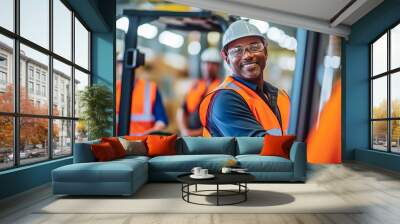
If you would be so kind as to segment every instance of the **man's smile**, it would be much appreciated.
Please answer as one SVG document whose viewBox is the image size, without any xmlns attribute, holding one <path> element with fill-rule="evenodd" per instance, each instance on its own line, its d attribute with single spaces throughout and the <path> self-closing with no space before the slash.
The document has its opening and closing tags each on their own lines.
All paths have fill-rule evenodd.
<svg viewBox="0 0 400 224">
<path fill-rule="evenodd" d="M 252 69 L 260 65 L 256 62 L 243 62 L 245 63 L 241 63 L 241 68 L 250 69 Z"/>
</svg>

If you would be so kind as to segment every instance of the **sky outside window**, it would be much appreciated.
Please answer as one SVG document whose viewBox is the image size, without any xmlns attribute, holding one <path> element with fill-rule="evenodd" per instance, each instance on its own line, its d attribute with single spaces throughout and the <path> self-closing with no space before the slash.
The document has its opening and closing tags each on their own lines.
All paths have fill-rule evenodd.
<svg viewBox="0 0 400 224">
<path fill-rule="evenodd" d="M 13 0 L 0 0 L 0 26 L 9 30 L 12 31 L 14 30 L 13 25 L 14 27 L 13 19 L 14 17 Z"/>
</svg>

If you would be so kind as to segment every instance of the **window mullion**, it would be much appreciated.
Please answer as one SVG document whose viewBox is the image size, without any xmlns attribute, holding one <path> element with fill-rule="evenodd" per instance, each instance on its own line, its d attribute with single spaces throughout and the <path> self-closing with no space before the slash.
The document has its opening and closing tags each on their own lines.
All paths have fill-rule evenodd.
<svg viewBox="0 0 400 224">
<path fill-rule="evenodd" d="M 15 115 L 15 114 L 19 114 L 20 110 L 19 104 L 20 94 L 20 42 L 17 37 L 14 41 L 14 79 L 14 119 L 14 133 L 13 137 L 14 141 L 14 166 L 20 166 L 20 155 L 19 151 L 20 147 L 20 118 Z M 14 30 L 18 36 L 20 32 L 20 18 L 19 14 L 20 4 L 20 0 L 15 0 L 14 4 Z"/>
<path fill-rule="evenodd" d="M 75 118 L 75 19 L 74 21 L 75 16 L 75 12 L 73 10 L 72 13 L 71 19 L 72 27 L 72 31 L 71 36 L 72 34 L 71 42 L 72 40 L 71 47 L 71 57 L 73 66 L 70 68 L 72 68 L 71 79 L 72 103 L 71 107 L 71 117 Z M 75 136 L 75 130 L 76 122 L 77 121 L 73 120 L 71 126 L 72 130 L 71 131 L 71 145 L 72 155 L 74 154 Z"/>
<path fill-rule="evenodd" d="M 53 115 L 53 94 L 51 94 L 53 89 L 53 59 L 52 55 L 49 55 L 49 62 L 48 81 L 49 85 L 48 86 L 49 109 L 48 111 L 50 118 L 49 116 L 48 125 L 48 140 L 49 144 L 48 145 L 49 159 L 53 159 L 53 121 L 52 117 Z M 53 0 L 49 0 L 49 48 L 50 52 L 53 52 Z"/>
<path fill-rule="evenodd" d="M 391 73 L 387 74 L 387 95 L 388 101 L 387 106 L 388 114 L 388 118 L 390 118 L 392 117 L 391 108 Z M 390 28 L 387 33 L 387 71 L 391 70 L 390 69 Z M 391 137 L 391 127 L 392 122 L 390 119 L 387 123 L 388 141 L 389 141 L 388 146 L 388 152 L 391 152 L 391 146 L 392 142 Z"/>
</svg>

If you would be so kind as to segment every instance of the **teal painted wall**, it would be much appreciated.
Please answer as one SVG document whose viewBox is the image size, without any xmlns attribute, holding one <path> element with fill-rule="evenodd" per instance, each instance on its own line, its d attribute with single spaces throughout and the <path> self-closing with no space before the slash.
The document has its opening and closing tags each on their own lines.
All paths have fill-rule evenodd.
<svg viewBox="0 0 400 224">
<path fill-rule="evenodd" d="M 92 46 L 92 50 L 91 54 L 92 60 L 92 83 L 103 83 L 113 89 L 114 59 L 115 11 L 115 0 L 89 0 L 85 1 L 77 0 L 66 0 L 79 15 L 89 27 L 92 32 L 92 36 L 91 40 Z M 0 172 L 0 199 L 22 192 L 47 183 L 51 181 L 51 171 L 56 168 L 62 166 L 72 163 L 72 156 L 64 159 L 49 161 L 43 163 L 26 166 L 10 170 Z"/>
<path fill-rule="evenodd" d="M 344 57 L 342 62 L 344 78 L 343 83 L 344 87 L 343 108 L 344 129 L 343 134 L 343 160 L 356 160 L 394 170 L 398 170 L 400 161 L 398 156 L 392 156 L 389 160 L 387 155 L 383 155 L 379 152 L 369 150 L 369 136 L 370 132 L 369 117 L 369 49 L 368 44 L 394 24 L 400 21 L 400 0 L 386 0 L 381 4 L 361 19 L 351 27 L 351 34 L 348 41 L 344 42 L 343 47 Z M 365 150 L 360 152 L 359 150 Z"/>
<path fill-rule="evenodd" d="M 115 14 L 116 10 L 116 5 L 114 0 L 110 1 L 103 1 L 105 0 L 99 2 L 98 7 L 100 12 L 103 16 L 105 22 L 108 28 L 107 32 L 93 32 L 91 40 L 92 42 L 92 55 L 91 53 L 92 60 L 92 84 L 98 83 L 106 85 L 109 88 L 113 95 L 115 95 L 114 90 L 114 84 L 115 80 L 114 76 L 115 66 L 114 60 L 115 62 L 115 24 L 116 18 Z M 109 132 L 111 136 L 114 132 L 114 125 L 109 127 Z"/>
<path fill-rule="evenodd" d="M 114 55 L 113 38 L 113 34 L 103 33 L 94 33 L 92 36 L 92 44 L 93 48 L 92 53 L 92 64 L 93 62 L 92 70 L 93 80 L 92 78 L 93 83 L 99 83 L 104 84 L 112 89 L 113 85 L 113 77 L 114 65 L 113 61 Z"/>
<path fill-rule="evenodd" d="M 0 172 L 0 180 L 1 186 L 0 195 L 0 199 L 11 196 L 13 195 L 30 189 L 47 183 L 51 180 L 51 171 L 56 168 L 62 166 L 67 165 L 72 163 L 72 157 L 64 158 L 64 159 L 49 161 L 43 163 L 26 166 L 10 170 Z"/>
<path fill-rule="evenodd" d="M 106 85 L 110 90 L 111 94 L 115 95 L 113 91 L 114 81 L 113 75 L 114 73 L 114 46 L 113 41 L 114 35 L 106 33 L 94 33 L 92 36 L 92 47 L 93 45 L 92 54 L 92 83 L 94 84 L 98 83 Z M 114 128 L 113 130 L 114 125 L 112 125 L 108 128 L 108 132 L 110 136 L 114 134 Z M 112 98 L 115 99 L 115 97 Z"/>
</svg>

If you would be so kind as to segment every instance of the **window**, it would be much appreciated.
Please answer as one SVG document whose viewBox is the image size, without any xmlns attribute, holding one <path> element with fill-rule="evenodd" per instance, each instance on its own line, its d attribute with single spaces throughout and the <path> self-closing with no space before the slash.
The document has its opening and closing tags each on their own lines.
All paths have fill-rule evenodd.
<svg viewBox="0 0 400 224">
<path fill-rule="evenodd" d="M 89 67 L 89 33 L 87 30 L 77 18 L 75 18 L 75 41 L 76 39 L 75 46 L 75 62 L 82 67 L 86 69 L 90 68 Z"/>
<path fill-rule="evenodd" d="M 7 83 L 7 74 L 3 71 L 0 70 L 0 84 L 2 85 L 6 85 Z"/>
<path fill-rule="evenodd" d="M 36 1 L 28 0 L 20 0 L 20 34 L 24 37 L 41 46 L 47 49 L 49 48 L 49 13 L 44 13 L 49 11 L 49 0 L 34 0 Z"/>
<path fill-rule="evenodd" d="M 1 88 L 0 91 L 5 91 L 5 88 L 7 84 L 7 56 L 3 54 L 0 54 L 0 87 Z"/>
<path fill-rule="evenodd" d="M 54 71 L 53 80 L 54 78 L 53 87 L 54 94 L 53 97 L 53 109 L 54 107 L 53 114 L 61 113 L 60 112 L 60 106 L 64 106 L 62 105 L 64 104 L 59 104 L 59 96 L 62 103 L 64 103 L 64 97 L 65 95 L 69 96 L 73 94 L 71 89 L 65 89 L 64 85 L 67 83 L 72 84 L 72 70 L 71 66 L 69 66 L 59 61 L 54 59 L 53 61 L 54 67 Z M 62 114 L 69 117 L 72 117 L 72 108 L 68 107 L 65 112 L 65 115 L 63 112 Z M 69 105 L 73 104 L 72 103 L 72 98 L 68 98 L 70 99 L 67 99 Z"/>
<path fill-rule="evenodd" d="M 71 21 L 72 17 L 72 12 L 63 4 L 58 0 L 54 0 L 53 3 L 53 13 L 54 17 L 53 21 L 54 25 L 53 33 L 54 37 L 54 52 L 59 55 L 69 60 L 71 60 L 72 37 L 71 32 L 72 34 L 72 25 Z"/>
<path fill-rule="evenodd" d="M 40 70 L 36 69 L 36 80 L 39 81 L 40 81 Z"/>
<path fill-rule="evenodd" d="M 398 88 L 400 85 L 400 23 L 398 25 L 388 30 L 374 41 L 370 44 L 371 62 L 371 73 L 370 77 L 371 87 L 371 114 L 370 118 L 371 124 L 371 149 L 395 153 L 400 153 L 400 92 Z"/>
<path fill-rule="evenodd" d="M 76 127 L 80 115 L 73 106 L 80 97 L 75 95 L 80 91 L 74 88 L 90 85 L 90 32 L 87 27 L 78 17 L 66 1 L 58 0 L 0 0 L 0 26 L 5 29 L 0 29 L 0 83 L 6 82 L 8 88 L 0 88 L 0 170 L 9 169 L 29 164 L 41 162 L 65 156 L 72 155 L 77 130 L 81 139 L 87 139 L 86 125 Z M 19 86 L 15 89 L 14 76 L 19 80 Z M 19 21 L 16 25 L 13 21 Z M 20 58 L 16 62 L 14 58 Z M 16 95 L 15 90 L 20 91 Z M 14 129 L 20 130 L 14 133 Z M 15 9 L 20 11 L 14 13 Z M 13 110 L 18 107 L 18 111 Z"/>
<path fill-rule="evenodd" d="M 34 92 L 34 85 L 32 81 L 29 81 L 28 84 L 28 92 L 29 94 L 33 94 Z"/>
<path fill-rule="evenodd" d="M 46 97 L 46 86 L 42 85 L 42 96 Z"/>
<path fill-rule="evenodd" d="M 33 68 L 34 67 L 30 66 L 29 67 L 28 75 L 30 80 L 33 80 L 34 79 L 34 75 Z"/>
<path fill-rule="evenodd" d="M 40 93 L 40 84 L 36 84 L 36 95 L 38 95 L 39 97 Z"/>
<path fill-rule="evenodd" d="M 4 55 L 0 55 L 0 67 L 5 68 L 7 67 L 7 57 Z"/>
<path fill-rule="evenodd" d="M 5 113 L 12 113 L 14 110 L 14 78 L 13 80 L 14 72 L 11 63 L 14 56 L 14 44 L 13 39 L 9 38 L 4 35 L 0 34 L 0 61 L 2 61 L 0 68 L 0 72 L 2 76 L 1 80 L 5 80 L 7 82 L 1 81 L 5 84 L 0 85 L 0 117 L 2 112 Z M 1 15 L 2 11 L 1 7 L 4 2 L 0 0 L 0 22 L 3 15 Z M 0 149 L 4 147 L 0 140 Z M 6 64 L 5 59 L 9 59 Z M 0 161 L 0 170 L 1 168 L 1 159 Z M 8 118 L 3 118 L 8 121 Z M 14 127 L 11 125 L 11 130 Z M 0 134 L 0 139 L 2 137 Z"/>
<path fill-rule="evenodd" d="M 14 9 L 13 11 L 14 5 L 14 0 L 1 0 L 0 3 L 0 26 L 11 31 L 14 31 L 14 19 L 13 21 L 14 13 Z"/>
</svg>

